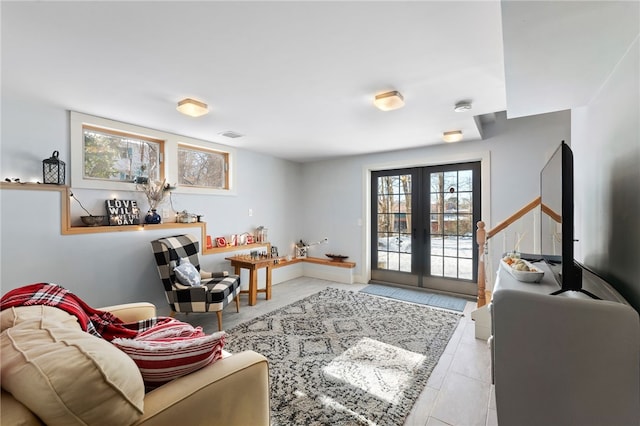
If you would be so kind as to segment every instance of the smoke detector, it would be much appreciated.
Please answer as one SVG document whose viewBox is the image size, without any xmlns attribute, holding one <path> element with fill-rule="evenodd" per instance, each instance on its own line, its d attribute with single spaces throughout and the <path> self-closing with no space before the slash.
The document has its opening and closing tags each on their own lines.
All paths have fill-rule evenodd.
<svg viewBox="0 0 640 426">
<path fill-rule="evenodd" d="M 457 112 L 464 112 L 468 111 L 472 109 L 472 106 L 471 102 L 467 101 L 461 101 L 457 103 L 456 103 L 454 107 L 454 111 Z"/>
</svg>

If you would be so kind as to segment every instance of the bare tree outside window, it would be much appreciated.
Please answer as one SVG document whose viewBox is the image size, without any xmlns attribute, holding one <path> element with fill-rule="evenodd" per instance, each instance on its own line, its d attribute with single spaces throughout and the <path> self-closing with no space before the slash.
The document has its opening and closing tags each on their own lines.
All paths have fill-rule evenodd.
<svg viewBox="0 0 640 426">
<path fill-rule="evenodd" d="M 228 153 L 206 149 L 201 147 L 197 147 L 184 145 L 178 145 L 178 185 L 183 186 L 200 187 L 218 189 L 229 189 L 228 166 L 229 157 Z"/>
<path fill-rule="evenodd" d="M 90 179 L 127 182 L 158 180 L 163 178 L 160 163 L 163 147 L 163 141 L 131 134 L 89 126 L 83 126 L 83 151 L 84 155 L 83 168 L 83 178 Z"/>
</svg>

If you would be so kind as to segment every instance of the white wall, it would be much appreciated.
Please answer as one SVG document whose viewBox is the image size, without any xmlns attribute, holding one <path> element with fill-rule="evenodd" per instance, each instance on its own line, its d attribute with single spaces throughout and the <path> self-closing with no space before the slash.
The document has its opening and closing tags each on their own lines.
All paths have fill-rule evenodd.
<svg viewBox="0 0 640 426">
<path fill-rule="evenodd" d="M 200 235 L 199 229 L 122 232 L 64 236 L 60 234 L 60 197 L 59 192 L 4 190 L 0 192 L 1 247 L 1 292 L 34 282 L 54 282 L 69 289 L 94 306 L 141 300 L 148 300 L 161 307 L 166 305 L 149 243 L 152 239 L 184 232 Z M 252 231 L 260 224 L 269 227 L 269 239 L 283 254 L 287 253 L 301 233 L 300 212 L 293 207 L 299 205 L 301 164 L 243 150 L 237 150 L 237 196 L 217 196 L 174 194 L 173 203 L 176 210 L 186 210 L 204 215 L 208 233 L 213 236 Z M 2 98 L 2 177 L 18 177 L 22 180 L 41 179 L 42 160 L 50 156 L 53 150 L 59 150 L 61 159 L 69 165 L 68 111 L 55 105 L 34 104 L 24 99 Z M 104 207 L 104 200 L 111 197 L 111 191 L 72 190 L 88 209 L 96 214 Z M 225 258 L 228 254 L 201 256 L 202 267 L 209 270 L 231 269 Z M 84 214 L 72 200 L 72 215 Z M 124 193 L 119 198 L 128 196 L 142 200 L 139 193 Z M 243 271 L 243 287 L 249 280 Z M 253 217 L 248 216 L 248 208 L 253 209 Z"/>
<path fill-rule="evenodd" d="M 539 173 L 549 156 L 562 140 L 570 141 L 570 113 L 566 111 L 508 120 L 504 113 L 498 114 L 496 122 L 486 128 L 486 140 L 453 144 L 445 144 L 416 149 L 342 158 L 335 160 L 321 161 L 304 165 L 304 193 L 303 238 L 314 241 L 326 236 L 330 244 L 311 248 L 310 255 L 320 256 L 330 252 L 348 255 L 357 264 L 355 275 L 362 282 L 367 281 L 367 225 L 366 184 L 363 180 L 363 170 L 373 166 L 377 168 L 387 165 L 391 168 L 410 166 L 462 161 L 465 157 L 478 158 L 478 154 L 487 153 L 490 158 L 490 201 L 487 192 L 483 194 L 483 204 L 490 202 L 490 220 L 484 217 L 489 229 L 534 199 L 539 195 Z"/>
<path fill-rule="evenodd" d="M 637 37 L 634 42 L 588 105 L 574 110 L 572 127 L 575 170 L 576 238 L 580 240 L 575 246 L 576 258 L 608 280 L 636 309 L 640 310 L 640 162 L 640 41 Z"/>
<path fill-rule="evenodd" d="M 269 240 L 285 255 L 297 240 L 316 241 L 328 236 L 329 244 L 312 248 L 310 254 L 322 257 L 324 253 L 335 252 L 346 254 L 357 263 L 356 280 L 367 280 L 366 216 L 364 171 L 371 166 L 445 162 L 452 159 L 459 161 L 471 153 L 474 158 L 480 153 L 491 157 L 491 196 L 489 229 L 538 195 L 538 174 L 548 155 L 562 139 L 569 140 L 569 112 L 561 112 L 506 121 L 505 114 L 498 114 L 498 120 L 486 129 L 487 139 L 411 150 L 344 158 L 301 165 L 256 153 L 238 150 L 238 196 L 174 195 L 174 208 L 203 214 L 211 236 L 249 231 L 261 224 L 269 227 Z M 60 236 L 60 206 L 57 192 L 3 190 L 1 194 L 1 292 L 37 281 L 55 282 L 68 288 L 95 306 L 138 300 L 148 300 L 159 305 L 164 305 L 163 295 L 151 254 L 149 240 L 174 233 L 167 231 L 124 232 L 73 236 Z M 57 149 L 65 162 L 69 159 L 68 113 L 63 107 L 30 103 L 28 99 L 2 98 L 2 177 L 39 178 L 41 161 Z M 109 194 L 103 191 L 73 190 L 89 209 L 100 209 Z M 215 270 L 229 267 L 222 254 L 202 257 L 203 268 Z M 74 215 L 80 215 L 78 207 L 74 205 Z M 253 209 L 253 217 L 248 217 L 248 208 Z"/>
</svg>

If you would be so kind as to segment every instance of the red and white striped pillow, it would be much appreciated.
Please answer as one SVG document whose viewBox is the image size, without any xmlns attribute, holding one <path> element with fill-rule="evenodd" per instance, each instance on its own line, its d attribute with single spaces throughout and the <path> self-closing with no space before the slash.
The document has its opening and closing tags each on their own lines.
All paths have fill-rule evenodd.
<svg viewBox="0 0 640 426">
<path fill-rule="evenodd" d="M 207 335 L 203 332 L 201 327 L 194 327 L 189 324 L 174 319 L 153 327 L 141 333 L 133 339 L 118 338 L 111 340 L 113 344 L 132 358 L 141 372 L 147 391 L 180 377 L 193 372 L 221 358 L 226 336 L 226 332 L 219 332 Z"/>
</svg>

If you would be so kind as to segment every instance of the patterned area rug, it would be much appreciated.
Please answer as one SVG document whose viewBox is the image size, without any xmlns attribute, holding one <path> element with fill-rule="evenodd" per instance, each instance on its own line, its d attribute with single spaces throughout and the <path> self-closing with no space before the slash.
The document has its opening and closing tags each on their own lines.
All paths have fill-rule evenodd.
<svg viewBox="0 0 640 426">
<path fill-rule="evenodd" d="M 251 349 L 264 355 L 269 359 L 271 395 L 272 426 L 306 425 L 402 425 L 444 350 L 460 318 L 459 314 L 349 291 L 328 288 L 318 293 L 228 330 L 226 350 L 236 352 Z"/>
<path fill-rule="evenodd" d="M 466 305 L 466 300 L 456 297 L 432 293 L 420 290 L 415 290 L 396 287 L 385 285 L 369 285 L 360 291 L 364 293 L 382 296 L 404 301 L 459 311 L 463 312 Z"/>
</svg>

